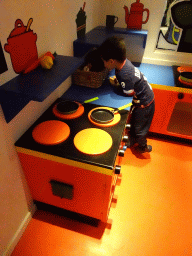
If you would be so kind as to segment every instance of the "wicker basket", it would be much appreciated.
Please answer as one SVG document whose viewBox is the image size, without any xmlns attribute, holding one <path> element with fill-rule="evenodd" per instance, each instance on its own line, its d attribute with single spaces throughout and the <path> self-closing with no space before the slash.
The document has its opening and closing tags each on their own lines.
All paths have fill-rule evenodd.
<svg viewBox="0 0 192 256">
<path fill-rule="evenodd" d="M 85 71 L 81 69 L 78 69 L 73 73 L 72 78 L 72 83 L 78 85 L 93 88 L 98 88 L 102 85 L 104 81 L 107 76 L 107 71 L 106 69 L 100 72 Z"/>
</svg>

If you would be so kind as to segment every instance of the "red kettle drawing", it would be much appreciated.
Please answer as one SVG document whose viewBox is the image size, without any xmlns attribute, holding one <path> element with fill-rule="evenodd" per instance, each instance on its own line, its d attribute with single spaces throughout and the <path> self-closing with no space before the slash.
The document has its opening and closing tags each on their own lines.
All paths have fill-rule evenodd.
<svg viewBox="0 0 192 256">
<path fill-rule="evenodd" d="M 136 2 L 131 4 L 130 13 L 129 12 L 128 7 L 126 6 L 122 7 L 125 9 L 125 23 L 127 24 L 127 28 L 130 29 L 141 30 L 142 28 L 142 24 L 148 23 L 147 22 L 149 18 L 149 10 L 145 8 L 144 10 L 144 6 L 141 2 L 140 4 L 140 0 L 136 0 Z M 146 12 L 147 12 L 147 16 L 145 21 L 143 21 L 143 13 Z"/>
</svg>

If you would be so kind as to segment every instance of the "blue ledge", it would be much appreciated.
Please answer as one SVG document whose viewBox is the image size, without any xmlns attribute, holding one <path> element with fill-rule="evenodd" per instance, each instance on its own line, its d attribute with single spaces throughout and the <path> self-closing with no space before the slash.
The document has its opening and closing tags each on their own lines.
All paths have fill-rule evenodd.
<svg viewBox="0 0 192 256">
<path fill-rule="evenodd" d="M 144 39 L 143 44 L 143 48 L 145 48 L 146 44 L 147 37 L 148 33 L 148 30 L 132 30 L 125 28 L 115 27 L 111 29 L 107 28 L 104 26 L 99 26 L 94 29 L 96 30 L 100 30 L 105 31 L 106 34 L 122 34 L 131 35 L 142 36 Z"/>
<path fill-rule="evenodd" d="M 52 69 L 48 70 L 39 67 L 27 74 L 21 74 L 17 76 L 11 80 L 0 87 L 0 102 L 7 122 L 11 121 L 31 100 L 41 102 L 45 100 L 59 85 L 63 82 L 83 63 L 83 59 L 67 56 L 56 55 Z"/>
<path fill-rule="evenodd" d="M 53 67 L 49 70 L 39 67 L 36 69 L 25 75 L 21 74 L 11 80 L 0 87 L 0 91 L 2 91 L 18 93 L 29 98 L 31 100 L 42 102 L 64 81 L 83 63 L 83 60 L 75 57 L 57 55 L 54 61 Z M 0 102 L 5 101 L 5 98 L 0 97 Z"/>
<path fill-rule="evenodd" d="M 129 30 L 125 28 L 121 28 L 107 29 L 107 28 L 103 26 L 99 26 L 85 34 L 85 37 L 81 38 L 82 39 L 77 39 L 73 42 L 74 56 L 77 57 L 82 57 L 86 54 L 88 50 L 94 47 L 98 47 L 109 37 L 115 35 L 129 35 L 142 36 L 143 38 L 143 49 L 144 47 L 145 49 L 148 32 L 147 30 Z"/>
</svg>

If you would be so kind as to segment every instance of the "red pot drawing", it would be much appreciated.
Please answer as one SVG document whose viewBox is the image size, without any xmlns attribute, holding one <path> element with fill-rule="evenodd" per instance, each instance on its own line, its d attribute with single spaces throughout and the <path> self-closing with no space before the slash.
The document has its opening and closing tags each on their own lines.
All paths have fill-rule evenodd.
<svg viewBox="0 0 192 256">
<path fill-rule="evenodd" d="M 21 73 L 23 72 L 36 61 L 38 60 L 38 54 L 36 44 L 37 39 L 37 35 L 30 29 L 30 26 L 33 20 L 32 21 L 32 17 L 28 22 L 28 26 L 24 26 L 22 21 L 18 18 L 15 23 L 15 27 L 11 32 L 9 37 L 7 40 L 8 43 L 4 45 L 4 48 L 6 52 L 10 53 L 12 63 L 14 71 L 17 73 Z"/>
</svg>

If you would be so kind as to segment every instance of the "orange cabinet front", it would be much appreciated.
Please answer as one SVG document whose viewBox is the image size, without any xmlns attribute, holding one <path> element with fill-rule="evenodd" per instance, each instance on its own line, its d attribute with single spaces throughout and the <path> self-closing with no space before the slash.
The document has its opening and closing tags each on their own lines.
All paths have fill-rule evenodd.
<svg viewBox="0 0 192 256">
<path fill-rule="evenodd" d="M 109 207 L 111 198 L 112 188 L 114 181 L 114 177 L 113 170 L 110 170 L 110 175 L 107 171 L 101 172 L 101 166 L 97 169 L 94 165 L 94 171 L 88 169 L 85 163 L 86 169 L 82 168 L 82 162 L 80 167 L 77 166 L 77 162 L 75 162 L 75 166 L 39 157 L 21 152 L 18 152 L 19 158 L 23 168 L 33 199 L 42 202 L 85 215 L 98 219 L 104 222 L 106 222 L 108 218 Z M 66 198 L 55 195 L 52 186 L 54 182 L 58 182 L 60 184 L 64 184 L 70 188 L 70 198 Z"/>
<path fill-rule="evenodd" d="M 158 133 L 171 136 L 192 140 L 192 90 L 183 88 L 163 86 L 158 86 L 153 85 L 153 88 L 155 96 L 155 112 L 153 120 L 150 129 L 151 132 Z"/>
</svg>

